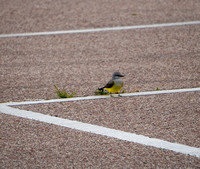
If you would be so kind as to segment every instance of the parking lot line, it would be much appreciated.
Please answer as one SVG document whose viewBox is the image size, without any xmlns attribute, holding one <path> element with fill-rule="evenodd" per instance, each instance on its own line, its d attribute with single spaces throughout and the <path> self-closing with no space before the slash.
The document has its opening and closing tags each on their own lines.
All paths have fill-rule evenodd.
<svg viewBox="0 0 200 169">
<path fill-rule="evenodd" d="M 113 129 L 95 125 L 66 119 L 61 118 L 34 112 L 30 111 L 22 110 L 10 107 L 5 104 L 0 104 L 0 112 L 6 114 L 33 120 L 56 125 L 85 132 L 87 132 L 95 134 L 109 137 L 117 139 L 135 143 L 154 147 L 173 151 L 179 153 L 185 154 L 193 156 L 200 158 L 200 148 L 193 147 L 177 143 L 173 143 L 159 139 L 155 138 L 150 138 L 146 136 L 136 134 Z"/>
<path fill-rule="evenodd" d="M 44 100 L 30 101 L 18 102 L 14 102 L 2 103 L 10 106 L 17 106 L 24 105 L 41 104 L 48 103 L 65 102 L 75 101 L 88 100 L 100 99 L 104 99 L 113 98 L 109 95 L 103 95 L 99 96 L 95 96 L 77 97 L 64 99 L 60 99 Z M 169 90 L 151 91 L 142 92 L 128 93 L 120 94 L 121 97 L 141 96 L 151 95 L 166 94 L 178 93 L 191 92 L 195 92 L 200 91 L 200 87 L 198 88 L 191 88 L 177 89 Z"/>
<path fill-rule="evenodd" d="M 114 31 L 129 30 L 136 29 L 153 28 L 163 27 L 178 26 L 191 25 L 200 24 L 200 21 L 190 21 L 188 22 L 184 22 L 166 23 L 157 24 L 145 25 L 141 25 L 127 26 L 113 27 L 97 28 L 91 29 L 73 30 L 56 31 L 42 32 L 34 32 L 30 33 L 8 34 L 1 34 L 0 37 L 1 38 L 21 37 L 34 36 L 54 35 L 65 34 L 85 33 L 95 32 L 108 31 Z"/>
</svg>

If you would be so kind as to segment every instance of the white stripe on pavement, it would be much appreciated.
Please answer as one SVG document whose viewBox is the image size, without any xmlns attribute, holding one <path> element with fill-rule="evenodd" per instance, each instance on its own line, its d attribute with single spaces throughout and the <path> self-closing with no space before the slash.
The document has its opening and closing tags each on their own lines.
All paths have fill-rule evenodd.
<svg viewBox="0 0 200 169">
<path fill-rule="evenodd" d="M 175 143 L 173 143 L 159 139 L 154 138 L 150 138 L 145 136 L 113 129 L 108 128 L 100 126 L 74 121 L 56 117 L 51 116 L 24 110 L 20 110 L 15 108 L 10 107 L 4 104 L 0 104 L 0 112 L 6 114 L 24 118 L 52 124 L 77 130 L 91 133 L 95 134 L 109 137 L 117 139 L 136 143 L 141 144 L 146 146 L 150 146 L 163 149 L 170 150 L 175 152 L 189 155 L 194 156 L 200 158 L 200 148 L 193 147 L 181 144 Z"/>
<path fill-rule="evenodd" d="M 2 103 L 10 106 L 26 105 L 37 104 L 53 103 L 60 102 L 79 101 L 84 100 L 103 99 L 113 98 L 109 95 L 103 95 L 101 96 L 92 96 L 82 97 L 78 97 L 63 99 L 58 99 L 46 100 L 32 101 L 18 102 L 14 102 Z M 200 91 L 200 88 L 187 88 L 183 89 L 178 89 L 168 90 L 152 91 L 142 92 L 128 93 L 120 94 L 121 97 L 141 96 L 151 95 L 164 94 L 180 93 L 187 92 L 195 92 Z"/>
<path fill-rule="evenodd" d="M 56 31 L 44 32 L 36 32 L 12 34 L 1 34 L 0 37 L 1 38 L 20 37 L 35 36 L 52 35 L 67 34 L 84 33 L 96 32 L 107 31 L 114 31 L 129 30 L 136 29 L 153 28 L 163 27 L 176 26 L 193 25 L 200 24 L 200 21 L 191 21 L 187 22 L 183 22 L 167 23 L 156 24 L 148 25 L 144 25 L 126 26 L 113 27 L 97 28 L 91 29 L 73 30 Z"/>
</svg>

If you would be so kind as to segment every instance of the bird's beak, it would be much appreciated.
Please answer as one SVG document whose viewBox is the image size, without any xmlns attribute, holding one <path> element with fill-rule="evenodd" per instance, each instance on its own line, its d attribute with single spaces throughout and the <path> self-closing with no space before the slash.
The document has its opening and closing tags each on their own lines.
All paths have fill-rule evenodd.
<svg viewBox="0 0 200 169">
<path fill-rule="evenodd" d="M 121 74 L 120 77 L 124 77 L 125 76 Z"/>
</svg>

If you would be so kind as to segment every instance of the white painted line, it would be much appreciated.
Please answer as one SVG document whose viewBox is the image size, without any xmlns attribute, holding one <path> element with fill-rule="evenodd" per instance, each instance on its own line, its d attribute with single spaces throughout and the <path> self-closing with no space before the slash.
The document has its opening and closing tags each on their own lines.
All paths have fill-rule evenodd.
<svg viewBox="0 0 200 169">
<path fill-rule="evenodd" d="M 64 99 L 60 99 L 44 100 L 30 101 L 20 102 L 16 102 L 0 103 L 1 104 L 5 104 L 9 106 L 16 106 L 25 105 L 40 104 L 51 103 L 64 102 L 77 101 L 88 100 L 99 99 L 103 99 L 110 98 L 110 96 L 108 95 L 104 95 L 106 96 L 94 96 L 80 97 L 68 98 Z"/>
<path fill-rule="evenodd" d="M 77 130 L 91 133 L 95 134 L 109 137 L 117 139 L 136 143 L 144 145 L 173 151 L 179 153 L 185 154 L 193 156 L 200 158 L 200 148 L 193 147 L 181 144 L 175 143 L 173 143 L 166 141 L 154 138 L 150 138 L 145 136 L 113 129 L 108 128 L 100 126 L 84 123 L 76 121 L 69 120 L 51 116 L 33 112 L 29 111 L 21 110 L 10 107 L 4 104 L 0 104 L 0 112 L 6 114 L 24 118 L 52 124 Z"/>
<path fill-rule="evenodd" d="M 128 30 L 137 29 L 152 28 L 165 27 L 174 26 L 178 26 L 191 25 L 200 24 L 200 21 L 192 21 L 188 22 L 183 22 L 167 23 L 157 24 L 147 25 L 143 25 L 127 26 L 115 27 L 97 28 L 92 29 L 74 30 L 57 31 L 45 32 L 36 32 L 28 33 L 10 34 L 4 34 L 0 35 L 0 38 L 18 37 L 36 36 L 51 35 L 67 34 L 82 33 L 98 32 L 105 31 L 115 31 Z"/>
<path fill-rule="evenodd" d="M 200 87 L 198 88 L 190 88 L 180 89 L 166 90 L 154 91 L 150 91 L 138 93 L 130 93 L 120 94 L 125 97 L 134 96 L 141 96 L 150 95 L 163 94 L 167 94 L 178 93 L 191 92 L 195 92 L 200 91 Z"/>
<path fill-rule="evenodd" d="M 111 95 L 106 95 L 102 96 L 95 96 L 79 97 L 64 99 L 58 99 L 46 100 L 32 101 L 18 102 L 14 102 L 2 103 L 10 106 L 29 105 L 34 104 L 43 104 L 48 103 L 65 102 L 76 101 L 87 100 L 100 99 L 104 99 L 113 98 L 109 96 Z M 127 93 L 121 94 L 119 95 L 123 97 L 140 96 L 154 95 L 161 94 L 169 94 L 176 93 L 191 92 L 195 92 L 200 91 L 200 88 L 188 88 L 184 89 L 178 89 L 170 90 L 152 91 L 143 92 Z"/>
</svg>

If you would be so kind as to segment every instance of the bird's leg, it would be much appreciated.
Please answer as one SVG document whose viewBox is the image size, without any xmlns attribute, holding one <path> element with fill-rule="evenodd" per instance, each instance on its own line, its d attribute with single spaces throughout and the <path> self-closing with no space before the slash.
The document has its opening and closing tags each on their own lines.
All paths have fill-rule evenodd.
<svg viewBox="0 0 200 169">
<path fill-rule="evenodd" d="M 113 97 L 114 97 L 113 93 L 110 93 L 110 96 Z"/>
<path fill-rule="evenodd" d="M 118 93 L 110 93 L 111 95 L 109 96 L 114 97 L 123 97 Z"/>
<path fill-rule="evenodd" d="M 118 97 L 122 97 L 120 94 L 120 92 L 118 92 L 117 91 Z"/>
</svg>

